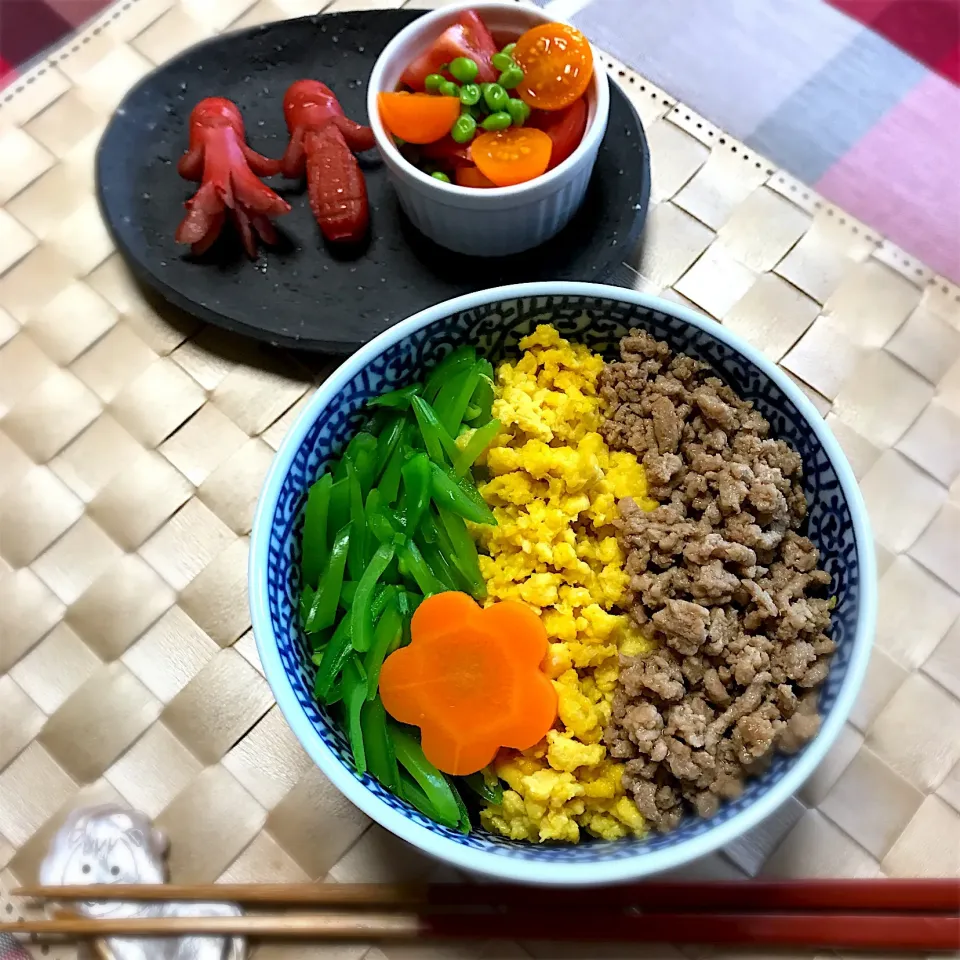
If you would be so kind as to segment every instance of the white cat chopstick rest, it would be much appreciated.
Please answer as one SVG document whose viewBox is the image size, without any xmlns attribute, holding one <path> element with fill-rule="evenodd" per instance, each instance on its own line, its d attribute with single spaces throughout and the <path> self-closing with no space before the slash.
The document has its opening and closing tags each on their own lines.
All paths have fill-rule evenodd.
<svg viewBox="0 0 960 960">
<path fill-rule="evenodd" d="M 166 839 L 142 813 L 115 806 L 102 806 L 73 812 L 54 837 L 49 851 L 40 868 L 40 882 L 45 885 L 128 884 L 132 883 L 157 884 L 165 882 Z M 109 960 L 244 960 L 246 951 L 243 938 L 184 937 L 180 938 L 110 938 L 98 943 L 99 951 Z M 89 917 L 134 918 L 186 916 L 239 916 L 243 912 L 233 904 L 164 902 L 158 903 L 77 901 L 70 906 L 78 912 Z"/>
</svg>

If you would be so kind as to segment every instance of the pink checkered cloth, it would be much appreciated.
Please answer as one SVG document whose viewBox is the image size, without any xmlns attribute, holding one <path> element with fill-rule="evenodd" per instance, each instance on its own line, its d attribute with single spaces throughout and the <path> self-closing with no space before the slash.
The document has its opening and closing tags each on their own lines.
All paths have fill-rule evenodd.
<svg viewBox="0 0 960 960">
<path fill-rule="evenodd" d="M 0 934 L 0 960 L 31 960 L 30 956 L 18 940 L 8 934 Z"/>
</svg>

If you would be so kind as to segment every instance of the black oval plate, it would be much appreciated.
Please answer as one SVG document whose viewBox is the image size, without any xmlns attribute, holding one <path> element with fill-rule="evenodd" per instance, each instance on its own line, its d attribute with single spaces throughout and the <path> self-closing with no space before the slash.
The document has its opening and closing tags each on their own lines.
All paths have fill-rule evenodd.
<svg viewBox="0 0 960 960">
<path fill-rule="evenodd" d="M 612 82 L 609 124 L 583 208 L 563 232 L 534 251 L 508 258 L 470 258 L 441 249 L 417 232 L 402 214 L 386 172 L 374 152 L 362 157 L 371 209 L 372 230 L 369 246 L 347 258 L 324 245 L 300 185 L 275 179 L 269 182 L 292 203 L 292 212 L 277 220 L 283 245 L 263 251 L 255 263 L 245 258 L 231 229 L 199 260 L 172 239 L 186 200 L 197 188 L 178 177 L 175 164 L 186 146 L 188 113 L 199 99 L 217 94 L 235 101 L 244 115 L 249 144 L 268 156 L 281 156 L 287 139 L 281 104 L 288 84 L 303 77 L 322 79 L 335 91 L 349 117 L 366 122 L 366 83 L 376 58 L 391 38 L 421 13 L 406 11 L 374 11 L 298 18 L 224 35 L 189 49 L 149 75 L 124 98 L 101 139 L 96 160 L 97 191 L 102 213 L 117 246 L 137 278 L 170 302 L 205 321 L 276 344 L 345 355 L 401 319 L 446 298 L 504 283 L 543 279 L 602 280 L 639 238 L 650 190 L 649 153 L 641 122 L 624 94 Z"/>
</svg>

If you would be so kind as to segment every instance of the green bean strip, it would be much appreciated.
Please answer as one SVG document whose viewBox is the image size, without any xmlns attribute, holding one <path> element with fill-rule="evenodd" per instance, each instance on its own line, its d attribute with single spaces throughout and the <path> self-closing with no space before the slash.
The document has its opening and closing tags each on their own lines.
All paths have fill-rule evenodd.
<svg viewBox="0 0 960 960">
<path fill-rule="evenodd" d="M 480 380 L 480 375 L 477 369 L 477 365 L 473 365 L 455 379 L 450 381 L 441 391 L 437 401 L 437 414 L 441 423 L 451 436 L 456 436 L 463 420 L 466 409 Z"/>
<path fill-rule="evenodd" d="M 375 418 L 362 429 L 356 432 L 344 451 L 339 464 L 334 472 L 333 480 L 339 480 L 346 476 L 347 464 L 352 463 L 364 489 L 364 496 L 373 481 L 373 472 L 376 468 L 376 455 L 377 443 L 375 421 L 376 417 L 383 416 L 383 411 L 377 411 Z"/>
<path fill-rule="evenodd" d="M 453 778 L 448 775 L 444 775 L 456 804 L 458 809 L 458 828 L 461 833 L 465 835 L 469 834 L 471 829 L 471 824 L 469 812 L 465 804 Z"/>
<path fill-rule="evenodd" d="M 408 645 L 411 641 L 410 630 L 411 617 L 425 597 L 402 589 L 398 597 L 399 607 L 402 617 L 402 630 L 403 632 L 397 647 Z"/>
<path fill-rule="evenodd" d="M 368 514 L 367 518 L 368 528 L 379 543 L 392 543 L 397 534 L 387 516 L 381 511 L 376 511 Z"/>
<path fill-rule="evenodd" d="M 460 809 L 450 785 L 440 771 L 426 759 L 419 742 L 408 732 L 397 724 L 390 723 L 389 730 L 398 762 L 414 779 L 443 821 L 452 825 L 460 822 Z"/>
<path fill-rule="evenodd" d="M 421 517 L 429 502 L 431 491 L 431 462 L 425 453 L 417 453 L 404 464 L 401 471 L 404 483 L 405 504 L 403 525 L 408 536 L 412 536 L 419 525 Z"/>
<path fill-rule="evenodd" d="M 453 590 L 464 590 L 472 593 L 472 583 L 460 570 L 449 538 L 435 517 L 436 509 L 435 505 L 424 514 L 421 526 L 420 538 L 416 542 L 432 571 Z"/>
<path fill-rule="evenodd" d="M 436 463 L 431 465 L 431 495 L 437 506 L 449 510 L 474 523 L 496 525 L 497 522 L 493 514 L 485 504 L 481 505 L 468 495 L 452 474 Z"/>
<path fill-rule="evenodd" d="M 321 578 L 305 623 L 305 632 L 312 633 L 333 625 L 340 598 L 343 582 L 344 569 L 351 541 L 351 525 L 349 522 L 338 532 L 331 550 L 327 566 Z"/>
<path fill-rule="evenodd" d="M 422 384 L 415 383 L 410 385 L 367 400 L 367 405 L 377 407 L 388 407 L 401 410 L 409 409 L 411 398 L 418 395 L 422 392 Z"/>
<path fill-rule="evenodd" d="M 452 462 L 459 450 L 450 433 L 444 425 L 433 407 L 417 396 L 412 404 L 418 426 L 428 454 L 435 461 L 439 463 L 445 462 L 445 457 Z"/>
<path fill-rule="evenodd" d="M 298 609 L 299 611 L 301 626 L 305 629 L 306 623 L 315 595 L 314 589 L 307 584 L 302 591 Z"/>
<path fill-rule="evenodd" d="M 350 519 L 349 483 L 347 479 L 337 480 L 334 476 L 334 482 L 331 489 L 327 526 L 328 542 L 331 532 L 339 531 Z"/>
<path fill-rule="evenodd" d="M 366 563 L 366 524 L 363 497 L 363 493 L 355 467 L 349 459 L 346 466 L 350 500 L 350 513 L 352 528 L 352 533 L 350 549 L 348 557 L 348 566 L 351 578 L 357 581 L 361 579 Z"/>
<path fill-rule="evenodd" d="M 493 381 L 495 377 L 494 367 L 489 359 L 482 357 L 477 361 L 478 367 L 478 371 L 481 375 L 481 376 Z"/>
<path fill-rule="evenodd" d="M 367 548 L 368 554 L 375 550 L 379 543 L 391 543 L 395 546 L 399 546 L 405 538 L 400 531 L 400 524 L 392 510 L 382 502 L 383 498 L 379 487 L 375 487 L 368 496 L 365 511 L 365 517 L 368 531 Z"/>
<path fill-rule="evenodd" d="M 374 623 L 376 625 L 387 606 L 392 600 L 398 601 L 399 595 L 401 588 L 395 584 L 378 583 L 371 606 L 371 610 Z"/>
<path fill-rule="evenodd" d="M 330 494 L 333 483 L 332 476 L 326 472 L 321 478 L 311 485 L 307 498 L 302 539 L 302 568 L 304 584 L 315 587 L 326 564 L 328 554 L 327 525 L 330 502 Z"/>
<path fill-rule="evenodd" d="M 454 591 L 463 589 L 458 576 L 442 556 L 436 545 L 426 541 L 422 530 L 416 542 L 425 562 L 433 575 L 443 586 L 444 590 Z"/>
<path fill-rule="evenodd" d="M 367 495 L 372 487 L 377 471 L 377 453 L 378 443 L 377 438 L 370 433 L 364 431 L 358 434 L 355 439 L 359 441 L 351 458 L 359 481 L 363 498 Z M 348 454 L 344 454 L 347 460 Z"/>
<path fill-rule="evenodd" d="M 331 638 L 333 631 L 329 629 L 308 635 L 311 645 L 311 661 L 316 665 L 320 664 L 322 657 Z"/>
<path fill-rule="evenodd" d="M 490 420 L 493 402 L 495 397 L 494 383 L 491 378 L 481 373 L 469 405 L 463 419 L 474 422 L 478 421 L 483 424 Z"/>
<path fill-rule="evenodd" d="M 340 606 L 347 610 L 352 603 L 356 593 L 357 581 L 349 580 L 343 580 L 340 596 Z"/>
<path fill-rule="evenodd" d="M 361 428 L 350 438 L 341 456 L 341 460 L 348 460 L 355 463 L 356 454 L 361 447 L 369 443 L 369 439 L 376 440 L 369 431 Z"/>
<path fill-rule="evenodd" d="M 400 779 L 399 794 L 403 800 L 409 803 L 427 818 L 442 825 L 452 828 L 458 827 L 458 822 L 444 819 L 427 797 L 426 793 L 418 786 L 416 782 L 402 771 L 400 771 Z"/>
<path fill-rule="evenodd" d="M 403 444 L 401 441 L 394 449 L 385 467 L 380 479 L 378 489 L 380 490 L 383 503 L 391 505 L 396 504 L 399 493 L 402 467 L 405 462 Z"/>
<path fill-rule="evenodd" d="M 362 709 L 366 700 L 367 680 L 359 660 L 354 656 L 347 659 L 343 671 L 343 696 L 347 714 L 348 739 L 350 743 L 357 772 L 361 776 L 367 771 L 366 754 L 361 721 Z"/>
<path fill-rule="evenodd" d="M 375 475 L 375 481 L 380 481 L 394 452 L 398 446 L 407 422 L 404 416 L 395 417 L 380 435 L 377 441 L 376 460 L 377 467 Z"/>
<path fill-rule="evenodd" d="M 395 594 L 394 599 L 387 604 L 374 631 L 373 642 L 364 659 L 364 666 L 369 680 L 367 697 L 370 701 L 377 695 L 380 672 L 384 661 L 390 652 L 398 646 L 401 638 L 403 624 L 398 601 Z"/>
<path fill-rule="evenodd" d="M 427 378 L 422 395 L 427 402 L 433 404 L 441 388 L 450 378 L 473 364 L 476 359 L 475 349 L 469 346 L 465 346 L 456 349 L 449 354 L 434 367 Z"/>
<path fill-rule="evenodd" d="M 359 584 L 357 581 L 344 581 L 343 587 L 341 593 L 341 606 L 346 610 L 352 607 L 356 594 L 357 588 Z M 382 597 L 383 592 L 388 589 L 388 585 L 383 583 L 378 583 L 373 597 L 372 608 L 374 612 L 374 618 L 378 617 L 378 610 L 381 611 L 385 602 Z"/>
<path fill-rule="evenodd" d="M 449 567 L 454 571 L 458 585 L 458 589 L 464 590 L 475 597 L 476 584 L 472 576 L 469 566 L 465 566 L 461 557 L 459 557 L 451 539 L 439 518 L 437 509 L 434 505 L 430 514 L 430 520 L 436 534 L 436 548 Z"/>
<path fill-rule="evenodd" d="M 323 703 L 329 703 L 328 697 L 335 680 L 343 668 L 344 664 L 352 652 L 350 633 L 350 618 L 345 616 L 341 620 L 324 652 L 315 677 L 314 694 L 317 700 Z"/>
<path fill-rule="evenodd" d="M 487 448 L 494 439 L 500 430 L 501 424 L 499 420 L 494 419 L 475 430 L 462 448 L 458 450 L 457 455 L 453 462 L 453 470 L 457 477 L 464 477 L 478 458 Z"/>
<path fill-rule="evenodd" d="M 461 517 L 442 508 L 437 508 L 439 520 L 438 529 L 441 534 L 441 546 L 453 560 L 471 587 L 470 593 L 478 599 L 486 596 L 485 582 L 480 569 L 477 548 Z"/>
<path fill-rule="evenodd" d="M 486 803 L 496 805 L 502 804 L 503 796 L 503 787 L 498 779 L 492 784 L 483 771 L 482 771 L 459 778 Z"/>
<path fill-rule="evenodd" d="M 371 698 L 369 694 L 369 689 L 375 689 L 375 685 L 368 674 L 368 697 L 361 710 L 360 723 L 367 762 L 370 772 L 383 786 L 394 792 L 398 791 L 400 784 L 399 770 L 392 741 L 387 728 L 385 710 L 379 697 L 375 695 Z"/>
<path fill-rule="evenodd" d="M 428 456 L 435 461 L 444 462 L 444 448 L 441 441 L 439 431 L 440 425 L 438 420 L 435 425 L 432 421 L 436 418 L 431 416 L 432 408 L 420 398 L 414 398 L 411 405 L 415 415 L 418 428 Z"/>
<path fill-rule="evenodd" d="M 343 697 L 343 687 L 341 681 L 337 681 L 332 687 L 327 697 L 326 702 L 326 706 L 332 706 L 342 701 Z"/>
<path fill-rule="evenodd" d="M 392 544 L 382 544 L 378 548 L 360 580 L 350 612 L 352 620 L 352 640 L 354 649 L 361 654 L 370 649 L 373 633 L 373 619 L 372 604 L 374 591 L 378 581 L 393 558 L 396 551 Z"/>
<path fill-rule="evenodd" d="M 401 561 L 401 572 L 405 572 L 404 567 L 426 597 L 438 593 L 445 592 L 445 588 L 442 582 L 436 578 L 413 541 L 408 540 L 404 546 L 400 548 L 399 553 Z"/>
<path fill-rule="evenodd" d="M 487 511 L 489 508 L 478 489 L 472 477 L 466 475 L 462 477 L 458 477 L 450 471 L 446 471 L 449 478 L 457 483 L 463 494 L 470 500 L 482 511 Z"/>
</svg>

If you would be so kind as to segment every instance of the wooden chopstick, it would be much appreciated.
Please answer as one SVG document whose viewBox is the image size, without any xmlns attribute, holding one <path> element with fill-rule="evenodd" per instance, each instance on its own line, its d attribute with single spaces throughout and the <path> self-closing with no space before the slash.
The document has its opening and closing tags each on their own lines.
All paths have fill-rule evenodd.
<svg viewBox="0 0 960 960">
<path fill-rule="evenodd" d="M 590 923 L 572 912 L 534 911 L 527 909 L 496 914 L 438 914 L 426 916 L 375 913 L 250 915 L 235 917 L 181 917 L 134 919 L 68 919 L 25 921 L 0 925 L 0 933 L 28 933 L 77 937 L 134 936 L 233 935 L 282 940 L 339 940 L 356 941 L 434 939 L 502 939 L 739 944 L 758 946 L 806 946 L 831 949 L 868 949 L 926 951 L 955 949 L 960 942 L 960 917 L 883 914 L 864 914 L 610 913 Z"/>
<path fill-rule="evenodd" d="M 346 908 L 402 908 L 417 909 L 507 906 L 542 907 L 550 909 L 611 910 L 633 907 L 645 910 L 737 912 L 774 911 L 876 911 L 945 913 L 960 912 L 960 884 L 951 879 L 814 879 L 793 881 L 679 882 L 655 882 L 602 888 L 592 891 L 496 884 L 241 884 L 161 885 L 115 884 L 80 886 L 24 886 L 12 892 L 17 896 L 56 901 L 82 900 L 146 902 L 175 901 L 228 902 L 253 906 L 283 905 Z"/>
</svg>

